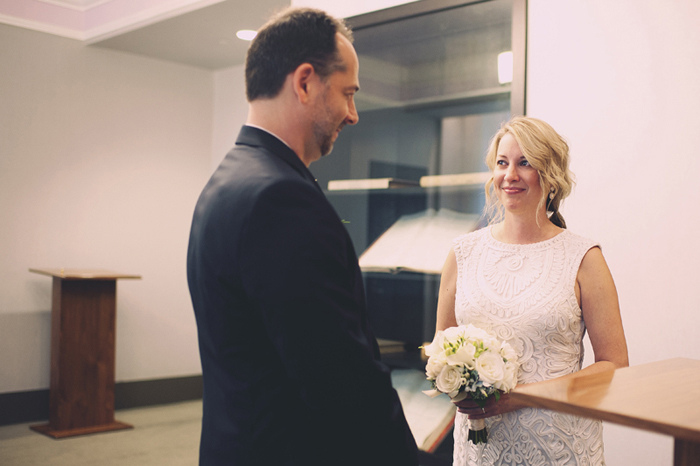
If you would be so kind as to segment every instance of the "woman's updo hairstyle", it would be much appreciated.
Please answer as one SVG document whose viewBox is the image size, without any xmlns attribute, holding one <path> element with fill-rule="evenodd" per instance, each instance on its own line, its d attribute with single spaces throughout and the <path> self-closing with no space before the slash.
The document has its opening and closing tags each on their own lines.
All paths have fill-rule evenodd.
<svg viewBox="0 0 700 466">
<path fill-rule="evenodd" d="M 538 210 L 545 206 L 551 222 L 562 228 L 566 228 L 566 224 L 559 210 L 561 202 L 570 194 L 574 183 L 573 174 L 569 169 L 569 147 L 567 143 L 547 122 L 534 118 L 521 116 L 512 118 L 509 122 L 503 124 L 491 141 L 485 161 L 492 173 L 496 166 L 498 146 L 502 138 L 509 133 L 514 137 L 524 157 L 533 168 L 537 170 L 543 195 L 538 206 Z M 503 218 L 504 210 L 498 199 L 492 176 L 485 185 L 486 199 L 486 212 L 493 221 L 499 221 Z"/>
</svg>

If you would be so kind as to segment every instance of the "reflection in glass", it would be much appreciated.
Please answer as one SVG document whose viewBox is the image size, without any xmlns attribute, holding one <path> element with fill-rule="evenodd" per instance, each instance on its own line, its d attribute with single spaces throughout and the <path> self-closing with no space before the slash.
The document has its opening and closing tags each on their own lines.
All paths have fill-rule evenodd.
<svg viewBox="0 0 700 466">
<path fill-rule="evenodd" d="M 349 19 L 354 30 L 355 46 L 360 62 L 360 91 L 356 96 L 359 124 L 343 128 L 331 154 L 309 167 L 325 190 L 331 180 L 395 178 L 419 181 L 422 176 L 486 172 L 484 159 L 490 138 L 511 115 L 513 86 L 524 86 L 518 74 L 502 84 L 499 80 L 499 53 L 514 50 L 512 62 L 525 54 L 523 44 L 513 39 L 513 8 L 521 0 L 492 0 L 477 2 L 419 2 Z M 397 188 L 393 189 L 328 191 L 327 196 L 344 221 L 359 256 L 401 217 L 444 209 L 463 214 L 480 214 L 484 206 L 483 185 L 479 182 L 461 186 Z M 404 341 L 416 346 L 433 338 L 438 275 L 401 272 L 388 279 L 385 274 L 365 273 L 365 282 L 372 323 L 377 337 Z M 450 5 L 438 11 L 428 11 L 427 5 Z"/>
</svg>

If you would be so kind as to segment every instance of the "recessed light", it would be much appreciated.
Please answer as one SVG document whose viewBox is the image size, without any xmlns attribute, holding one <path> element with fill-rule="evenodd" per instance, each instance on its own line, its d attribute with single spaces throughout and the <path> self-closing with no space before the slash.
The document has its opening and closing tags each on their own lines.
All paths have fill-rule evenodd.
<svg viewBox="0 0 700 466">
<path fill-rule="evenodd" d="M 257 32 L 253 30 L 249 30 L 243 29 L 245 30 L 239 30 L 236 34 L 237 37 L 242 40 L 251 41 L 256 37 L 257 33 Z"/>
</svg>

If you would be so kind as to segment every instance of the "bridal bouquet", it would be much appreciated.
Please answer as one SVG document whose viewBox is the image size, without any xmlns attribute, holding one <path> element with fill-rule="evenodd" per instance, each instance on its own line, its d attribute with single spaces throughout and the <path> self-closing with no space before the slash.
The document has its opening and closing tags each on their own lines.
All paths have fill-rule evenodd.
<svg viewBox="0 0 700 466">
<path fill-rule="evenodd" d="M 485 331 L 470 324 L 449 328 L 443 331 L 438 331 L 432 343 L 424 348 L 427 357 L 426 374 L 433 388 L 423 392 L 432 397 L 445 393 L 455 402 L 470 398 L 483 408 L 490 396 L 497 401 L 502 393 L 506 393 L 516 386 L 518 369 L 517 354 L 508 343 L 500 341 Z M 483 419 L 470 420 L 471 426 L 468 439 L 474 444 L 487 443 L 488 434 Z"/>
</svg>

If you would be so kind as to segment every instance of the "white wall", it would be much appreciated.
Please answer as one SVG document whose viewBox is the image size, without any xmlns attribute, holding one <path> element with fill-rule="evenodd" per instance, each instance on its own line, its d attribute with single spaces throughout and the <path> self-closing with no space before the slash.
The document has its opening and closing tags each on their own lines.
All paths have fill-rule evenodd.
<svg viewBox="0 0 700 466">
<path fill-rule="evenodd" d="M 117 287 L 116 381 L 151 379 L 200 373 L 195 324 L 186 283 L 185 260 L 190 220 L 196 199 L 210 172 L 213 83 L 211 72 L 86 46 L 72 40 L 0 24 L 0 336 L 0 393 L 49 388 L 51 278 L 27 272 L 30 267 L 102 268 L 144 276 L 142 280 L 120 280 Z"/>
<path fill-rule="evenodd" d="M 212 172 L 233 146 L 241 126 L 245 124 L 248 111 L 248 105 L 245 95 L 245 78 L 244 65 L 240 65 L 221 70 L 214 73 L 214 92 L 215 96 L 214 103 L 213 138 L 212 151 Z"/>
<path fill-rule="evenodd" d="M 527 100 L 528 115 L 545 119 L 570 140 L 572 151 L 572 166 L 579 184 L 563 210 L 571 230 L 599 240 L 617 284 L 632 366 L 675 357 L 700 358 L 700 316 L 697 291 L 697 265 L 700 261 L 700 243 L 697 238 L 700 227 L 700 193 L 695 179 L 700 163 L 694 149 L 700 146 L 700 115 L 697 110 L 700 94 L 696 68 L 700 60 L 700 4 L 694 0 L 568 0 L 529 0 Z M 672 465 L 672 439 L 614 426 L 606 426 L 606 450 L 609 465 Z M 683 382 L 659 380 L 659 396 L 682 397 Z"/>
</svg>

